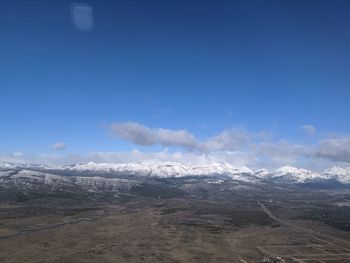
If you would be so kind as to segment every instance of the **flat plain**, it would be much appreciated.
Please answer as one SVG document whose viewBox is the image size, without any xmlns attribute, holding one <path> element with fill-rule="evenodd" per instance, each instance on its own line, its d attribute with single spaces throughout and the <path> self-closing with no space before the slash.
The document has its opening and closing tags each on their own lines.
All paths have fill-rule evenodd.
<svg viewBox="0 0 350 263">
<path fill-rule="evenodd" d="M 219 183 L 207 180 L 190 179 L 178 179 L 150 180 L 117 195 L 86 193 L 41 193 L 25 195 L 2 190 L 0 209 L 0 262 L 244 262 L 301 262 L 305 263 L 318 262 L 325 263 L 350 262 L 350 189 L 318 189 L 294 187 L 286 188 L 280 185 L 252 185 L 248 183 L 229 181 Z"/>
</svg>

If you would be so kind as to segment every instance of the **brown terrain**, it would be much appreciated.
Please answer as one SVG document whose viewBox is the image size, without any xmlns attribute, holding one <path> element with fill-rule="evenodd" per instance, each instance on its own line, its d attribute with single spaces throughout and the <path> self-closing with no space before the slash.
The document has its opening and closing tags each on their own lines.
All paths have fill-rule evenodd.
<svg viewBox="0 0 350 263">
<path fill-rule="evenodd" d="M 24 196 L 8 193 L 7 197 L 3 193 L 0 208 L 0 262 L 240 262 L 301 262 L 305 263 L 318 262 L 325 263 L 350 262 L 350 209 L 349 205 L 350 193 L 348 189 L 327 190 L 295 188 L 287 189 L 279 186 L 251 185 L 238 182 L 227 182 L 220 184 L 182 179 L 150 182 L 134 188 L 117 196 L 92 195 L 80 193 L 68 196 L 48 194 L 39 196 L 33 195 Z"/>
</svg>

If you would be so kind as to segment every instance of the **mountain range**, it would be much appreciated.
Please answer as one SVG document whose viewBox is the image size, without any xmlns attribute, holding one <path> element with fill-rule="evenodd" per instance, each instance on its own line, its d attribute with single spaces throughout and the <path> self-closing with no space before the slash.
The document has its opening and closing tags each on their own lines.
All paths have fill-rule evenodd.
<svg viewBox="0 0 350 263">
<path fill-rule="evenodd" d="M 227 163 L 216 163 L 205 165 L 193 165 L 191 166 L 176 162 L 165 162 L 152 161 L 148 162 L 142 162 L 115 164 L 117 163 L 96 163 L 92 162 L 62 166 L 50 166 L 37 164 L 23 163 L 0 162 L 0 178 L 9 172 L 14 171 L 23 173 L 24 170 L 28 174 L 36 172 L 50 176 L 65 176 L 65 181 L 68 175 L 77 178 L 105 178 L 102 180 L 108 180 L 120 178 L 125 178 L 129 179 L 135 177 L 170 178 L 199 177 L 224 178 L 238 181 L 256 183 L 261 182 L 302 183 L 325 181 L 332 180 L 341 184 L 350 184 L 350 167 L 340 168 L 342 167 L 334 167 L 326 170 L 322 173 L 318 173 L 308 170 L 290 166 L 286 166 L 273 170 L 261 169 L 257 170 L 253 170 L 246 167 L 235 167 Z"/>
</svg>

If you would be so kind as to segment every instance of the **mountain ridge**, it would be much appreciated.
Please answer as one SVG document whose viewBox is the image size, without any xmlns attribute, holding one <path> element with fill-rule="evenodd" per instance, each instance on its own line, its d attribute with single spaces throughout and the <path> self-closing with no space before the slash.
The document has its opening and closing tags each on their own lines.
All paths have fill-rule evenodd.
<svg viewBox="0 0 350 263">
<path fill-rule="evenodd" d="M 177 162 L 144 161 L 142 162 L 116 163 L 97 163 L 93 162 L 72 164 L 73 165 L 57 166 L 58 167 L 39 164 L 22 163 L 0 162 L 0 170 L 26 170 L 62 173 L 78 175 L 83 175 L 87 173 L 95 175 L 123 175 L 164 178 L 174 178 L 192 176 L 204 177 L 211 176 L 224 176 L 238 181 L 255 182 L 262 180 L 295 183 L 302 183 L 321 180 L 335 180 L 343 184 L 350 184 L 350 167 L 334 167 L 327 169 L 321 174 L 306 169 L 289 166 L 284 166 L 274 170 L 261 169 L 253 170 L 247 167 L 235 167 L 227 163 L 214 163 L 203 165 L 187 165 Z"/>
</svg>

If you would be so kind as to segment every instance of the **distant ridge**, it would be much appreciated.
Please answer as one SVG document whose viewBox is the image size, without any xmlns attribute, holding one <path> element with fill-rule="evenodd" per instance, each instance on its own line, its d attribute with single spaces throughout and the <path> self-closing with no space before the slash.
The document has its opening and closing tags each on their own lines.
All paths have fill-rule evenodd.
<svg viewBox="0 0 350 263">
<path fill-rule="evenodd" d="M 114 163 L 94 163 L 96 162 L 81 163 L 70 165 L 53 167 L 40 164 L 5 162 L 0 162 L 0 171 L 15 170 L 28 170 L 46 172 L 60 173 L 76 175 L 83 175 L 87 173 L 101 176 L 106 175 L 110 175 L 110 177 L 121 175 L 167 178 L 176 178 L 192 176 L 206 177 L 207 176 L 223 176 L 235 180 L 248 182 L 271 181 L 287 183 L 302 183 L 314 181 L 331 180 L 335 180 L 342 184 L 350 184 L 350 167 L 340 168 L 342 167 L 334 167 L 326 170 L 321 174 L 305 169 L 298 168 L 290 166 L 284 166 L 275 170 L 260 169 L 255 171 L 247 167 L 235 167 L 227 163 L 215 163 L 203 165 L 187 165 L 177 162 L 144 161 L 146 162 Z"/>
</svg>

